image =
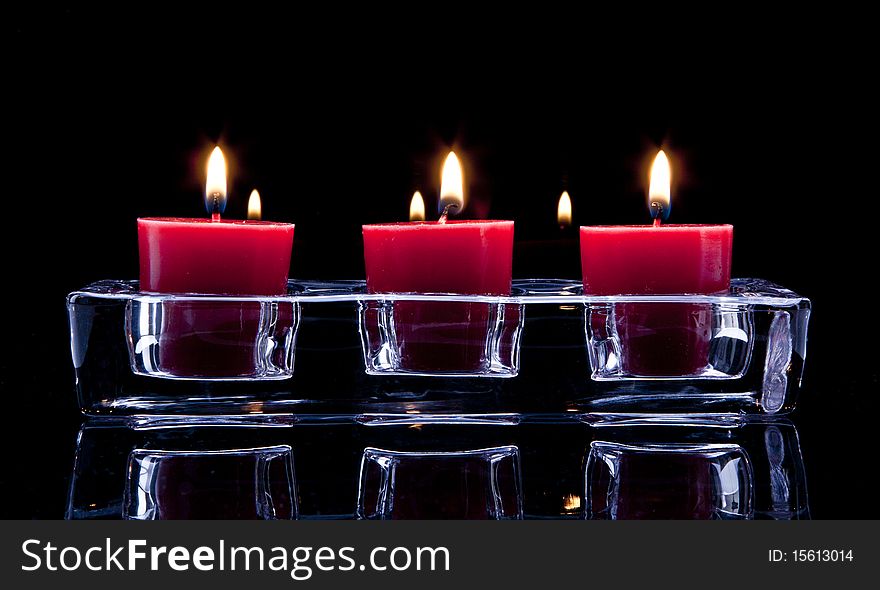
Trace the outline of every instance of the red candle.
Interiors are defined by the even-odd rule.
[[[226,198],[225,162],[219,148],[215,148],[209,163],[206,200],[212,213],[212,219],[166,218],[139,218],[138,227],[141,290],[146,292],[260,296],[286,295],[294,231],[294,224],[246,220],[222,220],[219,215]],[[160,372],[184,377],[233,377],[251,375],[255,366],[254,349],[261,325],[262,306],[260,302],[196,301],[170,301],[163,303],[162,331],[159,340]],[[286,308],[278,310],[279,322],[292,321],[292,311]]]
[[[363,225],[363,233],[367,288],[370,293],[451,293],[469,295],[510,295],[511,284],[514,222],[489,220],[447,221],[445,212],[440,221]],[[408,371],[443,372],[479,371],[486,362],[489,312],[489,304],[397,301],[394,307],[396,338],[402,364]],[[451,152],[444,167],[441,200],[447,210],[463,206],[462,174],[456,155]]]
[[[139,218],[138,223],[141,290],[150,292],[240,295],[277,295],[286,293],[294,232],[294,224],[249,220],[222,220],[175,218]]]
[[[729,291],[733,227],[729,225],[665,225],[658,220],[669,207],[669,166],[665,155],[661,150],[653,166],[650,196],[652,207],[659,217],[653,226],[605,226],[581,227],[581,256],[584,292],[589,295],[711,294]],[[653,304],[634,303],[614,305],[614,324],[621,343],[621,363],[623,372],[636,376],[683,376],[699,374],[707,368],[712,329],[712,312],[708,305],[664,303]],[[599,316],[590,320],[604,322],[608,319]]]
[[[410,222],[364,225],[363,230],[367,287],[370,293],[449,293],[479,295],[510,295],[511,286],[514,221],[479,220],[475,221]]]
[[[722,292],[729,289],[733,227],[729,225],[670,225],[655,226],[581,226],[581,255],[584,290],[590,295],[644,294],[674,294],[685,293],[704,294]]]

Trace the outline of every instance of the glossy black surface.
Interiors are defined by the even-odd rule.
[[[809,491],[796,427],[782,420],[731,428],[681,426],[592,428],[574,421],[548,422],[546,418],[511,424],[428,424],[368,425],[336,421],[271,428],[199,426],[137,430],[95,423],[85,426],[79,434],[66,518],[95,519],[160,515],[166,518],[256,518],[349,519],[359,515],[370,518],[567,519],[592,518],[801,519],[810,517]],[[255,467],[255,456],[271,453],[276,457],[283,448],[294,466],[287,474],[279,467]],[[599,446],[608,455],[620,455],[610,479],[594,464]]]
[[[555,219],[556,200],[564,187],[572,194],[575,224],[640,223],[649,220],[644,195],[648,162],[661,144],[670,153],[676,182],[671,223],[734,223],[734,276],[759,276],[794,289],[814,301],[804,393],[793,418],[800,439],[812,518],[876,518],[875,496],[869,488],[875,455],[878,387],[875,289],[867,280],[876,271],[876,117],[861,89],[860,50],[835,57],[809,39],[757,38],[744,47],[741,31],[716,52],[683,36],[663,51],[652,41],[647,49],[609,59],[609,45],[587,43],[584,31],[555,35],[552,42],[519,34],[497,39],[471,20],[469,43],[434,43],[440,32],[411,33],[350,26],[334,29],[343,60],[321,52],[322,43],[294,31],[241,44],[227,22],[217,45],[188,28],[186,45],[154,44],[154,34],[105,23],[106,16],[71,9],[13,16],[7,94],[13,103],[2,112],[6,149],[2,244],[4,275],[0,386],[4,410],[0,453],[0,517],[61,519],[66,514],[80,417],[75,406],[64,295],[97,279],[135,277],[137,267],[135,217],[149,215],[202,216],[203,165],[214,142],[222,143],[231,162],[229,216],[242,217],[250,188],[260,188],[266,218],[297,222],[292,276],[330,279],[362,278],[360,224],[404,219],[416,187],[435,203],[440,160],[454,146],[466,163],[470,200],[466,216],[516,219],[515,276],[579,277],[576,234],[559,231]],[[550,482],[560,475],[543,462],[523,476]],[[708,67],[695,65],[695,54],[710,57]],[[521,445],[544,441],[525,432]],[[439,77],[458,76],[449,86]],[[629,46],[629,36],[612,46]]]

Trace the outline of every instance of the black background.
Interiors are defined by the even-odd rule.
[[[575,224],[645,223],[647,168],[658,146],[667,149],[675,179],[671,222],[734,223],[734,276],[768,278],[813,299],[805,393],[794,417],[801,435],[813,515],[818,518],[876,517],[867,481],[876,454],[872,437],[878,380],[871,280],[876,271],[877,125],[859,32],[827,20],[821,26],[802,15],[688,15],[676,29],[650,17],[636,24],[631,16],[501,13],[478,15],[462,8],[413,13],[348,13],[339,6],[332,14],[244,15],[119,14],[72,8],[8,15],[1,123],[3,144],[3,327],[0,388],[5,410],[0,478],[0,516],[61,518],[79,417],[75,404],[64,295],[99,278],[135,278],[137,271],[136,217],[151,215],[201,216],[205,160],[215,142],[222,144],[230,164],[229,217],[242,217],[252,186],[264,195],[264,218],[297,223],[291,276],[299,278],[363,278],[360,224],[405,219],[412,190],[419,188],[435,208],[442,157],[454,147],[466,164],[469,203],[465,216],[516,219],[515,277],[579,276],[576,250],[566,262],[530,255],[529,242],[562,239],[555,221],[556,200],[564,187],[572,194]]]

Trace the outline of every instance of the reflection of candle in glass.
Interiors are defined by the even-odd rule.
[[[415,191],[411,200],[409,218],[410,221],[425,221],[426,216],[425,213],[425,204],[422,196],[419,191]]]
[[[566,494],[563,498],[563,504],[562,508],[564,513],[571,513],[578,512],[581,507],[581,497],[575,494]]]
[[[648,204],[655,224],[635,226],[581,226],[581,254],[584,292],[591,295],[644,294],[707,294],[725,292],[729,289],[733,229],[731,225],[674,225],[661,223],[669,215],[671,170],[665,153],[661,150],[655,159],[651,174]],[[711,310],[705,306],[673,304],[620,304],[615,306],[615,320],[623,351],[624,372],[648,376],[668,376],[697,374],[707,367],[711,332]]]
[[[261,200],[259,192],[254,188],[249,197],[247,218],[250,220],[260,220],[262,216],[262,211]]]
[[[567,191],[563,191],[558,201],[557,214],[557,220],[560,227],[562,229],[568,228],[572,222],[572,205],[570,196]]]
[[[457,156],[450,151],[443,168],[440,196],[441,220],[364,225],[363,232],[367,288],[370,293],[448,293],[474,295],[510,295],[511,285],[514,221],[452,220],[446,217],[461,212],[465,206],[462,168]],[[444,370],[468,372],[485,364],[488,305],[467,303],[397,302],[395,306],[396,335],[403,364],[415,370]]]

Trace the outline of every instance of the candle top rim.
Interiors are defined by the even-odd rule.
[[[606,231],[615,231],[641,228],[642,229],[660,230],[667,229],[700,229],[719,228],[717,229],[733,228],[732,224],[664,224],[657,226],[650,224],[605,225],[580,226],[581,231],[591,230]]]
[[[514,220],[449,220],[444,223],[434,220],[429,221],[413,221],[391,222],[368,224],[363,224],[362,227],[365,230],[369,228],[399,228],[404,229],[427,228],[441,228],[445,226],[468,226],[481,227],[489,225],[514,225]]]
[[[286,227],[284,226],[294,227],[294,223],[279,222],[264,220],[221,219],[217,221],[207,218],[166,217],[137,217],[138,223],[158,223],[170,225],[186,225],[188,226],[202,224],[209,226],[226,226],[233,225],[254,227],[259,226]]]

